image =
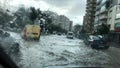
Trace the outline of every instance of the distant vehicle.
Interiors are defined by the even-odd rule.
[[[73,39],[73,35],[74,37],[73,32],[68,32],[67,34],[67,38],[72,39]]]
[[[58,34],[59,36],[63,34],[59,32]]]
[[[93,36],[95,35],[92,35],[88,36],[88,37],[84,39],[84,43],[87,45],[89,45],[94,49],[101,48],[108,49],[109,48],[109,44],[108,46],[106,41],[101,38],[103,37],[99,35],[95,36],[97,35]]]
[[[27,39],[25,40],[30,39],[39,40],[40,36],[40,29],[41,31],[40,26],[36,25],[26,25],[24,29],[23,36],[23,38]]]

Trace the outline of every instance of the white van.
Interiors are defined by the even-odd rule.
[[[67,34],[67,38],[72,39],[73,39],[74,36],[73,32],[68,32]]]

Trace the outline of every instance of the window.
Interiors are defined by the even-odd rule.
[[[120,13],[119,13],[117,14],[116,15],[116,19],[120,18]]]
[[[106,7],[104,6],[106,5],[102,6],[100,12],[101,12],[105,11]]]

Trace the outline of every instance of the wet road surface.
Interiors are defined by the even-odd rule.
[[[83,43],[83,40],[77,39],[76,38],[72,39],[67,39],[66,36],[51,35],[47,36],[42,36],[39,42],[31,41],[26,41],[20,38],[20,36],[17,36],[18,34],[11,33],[11,36],[15,36],[16,34],[16,40],[18,40],[21,46],[21,54],[22,52],[21,61],[20,60],[19,64],[21,67],[22,68],[61,68],[78,67],[98,67],[111,68],[116,67],[114,68],[119,68],[120,66],[120,50],[119,48],[111,47],[107,50],[98,50],[92,49],[92,48],[88,46]]]

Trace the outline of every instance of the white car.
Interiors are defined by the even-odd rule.
[[[73,32],[68,32],[67,34],[67,38],[72,39],[73,39],[74,36]]]

